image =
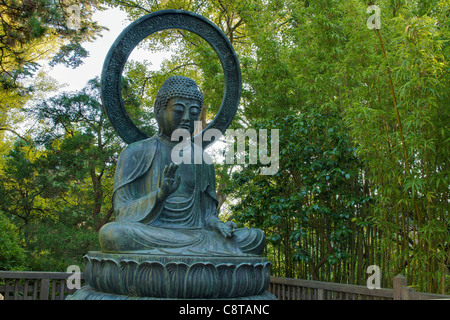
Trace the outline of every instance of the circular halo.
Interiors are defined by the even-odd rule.
[[[237,110],[241,92],[241,73],[238,58],[230,42],[224,33],[215,25],[203,16],[191,12],[180,10],[162,10],[145,15],[132,23],[122,31],[111,47],[105,59],[101,79],[102,99],[105,110],[113,126],[121,138],[128,144],[141,140],[149,138],[149,136],[143,132],[132,122],[125,109],[121,93],[121,76],[126,62],[133,49],[144,39],[155,32],[168,29],[183,29],[194,33],[203,38],[214,49],[220,60],[224,74],[225,80],[224,93],[219,111],[211,123],[198,134],[202,136],[207,129],[217,129],[224,133],[231,123]],[[214,141],[203,141],[204,149],[210,144]]]

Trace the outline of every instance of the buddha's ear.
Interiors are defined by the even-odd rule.
[[[154,117],[158,124],[159,124],[162,113],[162,108],[158,107],[159,108],[155,107],[154,110]]]
[[[159,131],[159,133],[162,133],[162,129],[160,123],[160,118],[161,108],[156,108],[155,106],[154,111],[154,117],[158,125]]]

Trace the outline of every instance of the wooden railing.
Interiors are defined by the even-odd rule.
[[[279,300],[397,300],[450,299],[450,295],[442,295],[416,292],[411,288],[407,287],[407,282],[405,277],[399,275],[394,278],[393,289],[370,289],[365,286],[361,286],[326,282],[305,280],[288,278],[271,277],[269,287],[269,291],[275,295]],[[64,300],[66,296],[73,293],[76,289],[68,289],[66,281],[72,274],[63,272],[26,272],[0,271],[0,300]]]
[[[269,291],[275,295],[280,300],[365,300],[369,299],[384,300],[392,300],[394,297],[392,289],[370,289],[365,286],[360,286],[343,284],[317,281],[275,277],[271,277],[269,288]]]
[[[450,295],[444,295],[415,292],[414,289],[407,286],[407,279],[401,275],[394,277],[393,285],[393,289],[370,289],[366,286],[361,286],[326,282],[305,280],[288,278],[271,277],[269,291],[275,295],[280,300],[417,300],[440,299],[450,299]]]
[[[0,299],[9,300],[64,300],[66,296],[73,293],[77,289],[69,289],[66,282],[67,278],[71,276],[71,273],[59,272],[33,272],[25,271],[21,272],[7,271],[0,271]]]

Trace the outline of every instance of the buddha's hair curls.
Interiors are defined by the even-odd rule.
[[[200,102],[200,109],[203,104],[203,96],[197,85],[194,80],[186,77],[180,76],[172,76],[165,80],[165,81],[159,90],[156,96],[154,107],[155,111],[159,111],[162,107],[164,109],[167,105],[168,101],[173,98],[187,98],[194,99]]]

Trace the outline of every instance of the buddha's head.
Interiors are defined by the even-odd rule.
[[[169,138],[176,129],[187,129],[192,136],[194,130],[194,124],[199,118],[203,102],[203,96],[195,82],[189,78],[181,76],[172,76],[165,81],[158,92],[155,101],[154,110],[155,116],[159,126],[159,133]]]

